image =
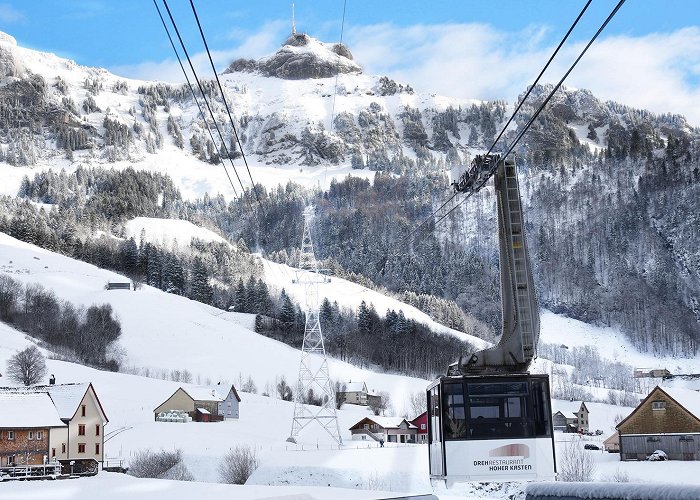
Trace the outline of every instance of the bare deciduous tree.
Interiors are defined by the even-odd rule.
[[[559,462],[559,476],[562,481],[569,482],[583,482],[592,480],[596,469],[592,454],[584,449],[580,439],[575,439],[566,443],[563,454],[559,455],[561,458]]]
[[[10,358],[7,363],[7,372],[9,377],[18,382],[20,382],[27,386],[35,384],[42,380],[46,374],[46,365],[44,357],[36,346],[32,345],[24,350],[19,352]]]
[[[189,481],[193,481],[194,477],[183,463],[181,450],[168,451],[162,450],[155,452],[149,449],[136,452],[129,462],[128,474],[140,478],[152,478],[176,480]]]
[[[219,467],[219,472],[222,482],[230,484],[244,484],[256,469],[259,465],[256,449],[246,445],[241,445],[235,447],[226,454]]]
[[[345,402],[346,402],[347,396],[346,397],[347,384],[343,383],[339,381],[335,381],[333,385],[335,393],[335,398],[336,409],[340,409]]]
[[[374,415],[384,415],[385,413],[391,406],[390,396],[388,392],[384,391],[378,392],[378,397],[373,398],[368,402],[368,406]]]
[[[414,392],[409,395],[407,409],[409,413],[410,418],[414,418],[420,415],[427,410],[427,395],[423,392]]]

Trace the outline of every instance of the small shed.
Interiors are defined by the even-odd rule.
[[[611,453],[620,453],[620,437],[618,432],[615,432],[605,440],[603,444],[605,450]]]
[[[107,290],[131,290],[131,282],[108,282],[107,285]]]

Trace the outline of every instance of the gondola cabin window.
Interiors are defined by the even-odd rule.
[[[464,385],[460,382],[455,383],[445,383],[443,396],[444,400],[444,437],[447,439],[462,439],[466,437],[467,433],[465,404],[464,391]]]

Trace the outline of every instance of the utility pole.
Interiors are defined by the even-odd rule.
[[[310,230],[311,224],[314,214],[314,208],[310,205],[304,212],[304,227],[299,266],[296,282],[305,288],[305,308],[306,318],[299,373],[296,390],[294,414],[291,434],[287,441],[296,443],[296,439],[301,430],[314,421],[318,422],[338,444],[342,444],[337,417],[335,390],[331,383],[329,370],[320,323],[319,285],[328,282],[328,278],[319,272],[314,253]],[[312,391],[320,400],[320,406],[313,406],[304,403],[304,398]]]

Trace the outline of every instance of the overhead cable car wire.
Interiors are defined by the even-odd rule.
[[[516,107],[509,119],[500,132],[484,156],[485,159],[493,150],[527,99],[558,53],[561,48],[588,8],[593,0],[588,0],[552,54],[549,59]],[[460,193],[455,192],[437,209],[428,217],[421,222],[417,228],[409,234],[409,237],[416,233],[436,215],[441,210]]]
[[[162,0],[178,39],[181,47],[185,55],[200,92],[211,117],[215,128],[219,136],[226,155],[231,159],[229,151],[225,144],[225,140],[216,120],[215,115],[210,105],[192,62],[176,23],[173,17],[166,0]],[[240,184],[245,193],[245,188],[234,165],[233,169]],[[246,200],[251,211],[252,211],[252,206],[247,197],[243,196]],[[229,180],[233,186],[233,184],[229,176]]]
[[[157,0],[153,0],[154,5],[157,10],[158,14],[179,64],[185,78],[193,99],[196,104],[212,142],[217,148],[219,155],[222,159],[222,165],[236,197],[238,197],[238,193],[234,186],[225,164],[221,150],[216,144],[212,131],[206,119],[206,116],[197,97],[190,80],[184,67],[181,59],[170,34],[169,30],[158,5]],[[235,168],[230,158],[231,166]]]
[[[232,127],[233,133],[239,148],[246,168],[252,184],[252,189],[255,195],[257,201],[264,216],[265,216],[265,211],[262,204],[254,181],[235,125],[224,91],[214,64],[212,58],[196,9],[193,0],[189,0],[201,37],[203,41],[208,58],[213,72]]]
[[[332,135],[334,126],[335,106],[337,94],[338,84],[338,80],[340,72],[340,51],[342,48],[343,39],[346,8],[347,0],[344,0],[343,7],[343,11],[342,15],[340,36],[339,47],[337,55],[337,59],[335,80],[330,121],[330,131]],[[326,165],[324,176],[324,186],[327,179],[327,173],[328,167],[326,163]]]
[[[549,101],[560,87],[564,81],[575,67],[586,52],[621,7],[625,0],[620,0],[611,13],[585,47],[566,73],[549,94],[511,145],[501,157],[506,158],[512,151],[541,112]],[[434,225],[437,225],[451,213],[465,202],[475,191],[471,191],[462,201],[437,220]]]

